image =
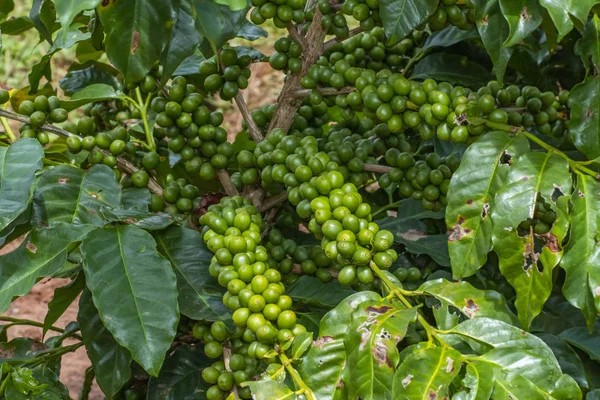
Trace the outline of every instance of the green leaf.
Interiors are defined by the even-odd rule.
[[[486,262],[488,253],[492,248],[492,223],[489,210],[494,208],[494,197],[496,192],[503,184],[504,177],[508,169],[508,163],[503,162],[503,158],[514,157],[529,151],[528,141],[520,135],[512,137],[503,132],[495,131],[484,135],[469,147],[464,154],[460,166],[454,174],[450,183],[447,196],[448,202],[446,209],[446,223],[451,232],[448,245],[454,279],[461,279],[472,275]]]
[[[504,46],[510,47],[522,41],[537,29],[542,22],[542,9],[537,0],[500,0],[500,8],[505,18],[509,25],[510,31],[508,38],[504,41]]]
[[[586,374],[585,368],[578,354],[564,341],[556,335],[544,333],[536,334],[536,336],[540,337],[553,352],[558,361],[563,373],[567,374],[574,378],[580,387],[585,388],[590,388]]]
[[[176,17],[176,13],[172,2],[157,0],[140,0],[120,1],[110,0],[100,4],[96,11],[104,27],[106,35],[105,41],[106,53],[112,64],[124,75],[126,82],[137,82],[143,79],[150,70],[155,62],[159,60],[162,52],[169,39],[171,26]]]
[[[30,18],[26,17],[18,17],[16,18],[7,20],[1,23],[0,24],[0,32],[4,35],[18,35],[30,29],[34,26]]]
[[[502,84],[505,71],[514,49],[513,47],[505,47],[503,43],[509,34],[509,27],[500,10],[497,0],[490,1],[484,0],[473,1],[477,14],[477,21],[476,25],[485,48],[494,66],[494,72],[500,84]]]
[[[561,378],[562,374],[559,364],[550,348],[538,337],[504,322],[488,318],[478,318],[464,321],[451,331],[457,334],[469,344],[473,350],[483,355],[478,359],[489,362],[503,369],[512,375],[519,375],[546,391],[551,391],[557,381]]]
[[[43,38],[51,44],[53,43],[52,36],[52,25],[55,19],[55,12],[51,1],[47,0],[33,0],[29,16],[34,26]]]
[[[404,38],[419,25],[426,21],[438,7],[438,0],[381,0],[379,3],[379,10],[387,39],[388,37],[387,45],[394,45]]]
[[[94,305],[90,291],[85,289],[79,301],[79,307],[77,319],[80,327],[87,354],[92,363],[96,377],[96,381],[106,396],[113,397],[131,377],[131,353],[125,348],[120,346],[104,325],[100,318],[98,311]]]
[[[494,385],[494,373],[492,368],[488,364],[474,360],[472,361],[467,361],[465,375],[461,382],[463,389],[453,396],[453,400],[487,400],[491,398]]]
[[[163,69],[162,81],[167,82],[174,72],[186,58],[192,55],[197,47],[200,40],[199,35],[194,26],[194,20],[192,16],[192,7],[189,0],[183,0],[180,3],[176,19],[171,32],[171,37],[164,50],[161,56],[161,62]],[[245,0],[243,0],[245,8]]]
[[[113,73],[114,71],[109,65],[98,62],[92,61],[83,65],[90,65],[84,68],[82,64],[80,69],[74,69],[71,67],[68,73],[59,81],[59,85],[66,95],[71,96],[78,92],[83,90],[88,86],[99,83],[108,85],[112,87],[116,90],[119,88],[119,84]]]
[[[397,347],[398,343],[405,337],[409,323],[416,321],[418,311],[414,308],[408,309],[404,306],[390,303],[386,301],[368,301],[360,304],[352,315],[352,322],[345,339],[345,344],[348,354],[347,365],[350,372],[347,381],[349,398],[356,398],[376,400],[397,398],[402,397],[395,393],[392,397],[392,385],[395,369],[401,359]]]
[[[583,82],[575,86],[571,91],[569,97],[569,106],[571,109],[570,119],[568,123],[569,130],[572,134],[575,146],[590,159],[594,159],[600,156],[600,80],[595,77],[590,76]]]
[[[206,358],[202,352],[202,346],[196,346],[192,347],[184,344],[173,353],[166,358],[164,365],[158,377],[151,377],[148,384],[148,389],[147,400],[194,400],[198,398],[199,393],[206,392],[209,386],[200,378],[202,370],[211,365],[210,360]]]
[[[115,99],[124,99],[124,96],[122,92],[115,90],[115,88],[109,85],[101,83],[97,83],[88,86],[82,90],[74,94],[69,100],[61,101],[61,107],[70,110],[78,108],[86,104],[94,102]]]
[[[146,188],[140,188],[132,187],[123,189],[122,198],[122,204],[124,209],[133,209],[143,211],[148,211],[151,197],[150,191]]]
[[[590,333],[585,327],[574,327],[560,333],[559,337],[571,345],[585,352],[593,360],[600,361],[600,334],[596,331]]]
[[[327,313],[321,320],[318,338],[313,343],[307,354],[303,358],[303,362],[299,365],[301,375],[306,384],[312,389],[316,397],[320,400],[344,400],[348,398],[346,385],[342,384],[342,375],[346,362],[347,355],[344,341],[351,322],[352,313],[360,304],[370,301],[381,301],[381,297],[374,292],[364,291],[352,295],[343,300],[338,306]]]
[[[161,230],[166,228],[175,222],[174,218],[171,214],[165,213],[157,214],[135,209],[111,209],[102,207],[99,212],[105,220],[112,222],[117,222],[134,225],[145,230]]]
[[[87,285],[91,292],[103,323],[114,336],[118,343],[131,351],[133,359],[137,362],[152,376],[157,376],[169,348],[175,336],[179,315],[177,300],[176,277],[167,261],[159,255],[156,249],[156,243],[150,234],[131,225],[98,230],[87,236],[81,246]]]
[[[115,179],[112,169],[104,165],[96,165],[86,171],[70,166],[62,165],[45,170],[38,183],[34,196],[34,202],[36,217],[40,224],[52,225],[59,222],[74,224],[92,224],[100,226],[106,223],[101,217],[100,213],[101,207],[120,208],[121,202],[121,188]]]
[[[460,312],[468,318],[474,318],[487,317],[497,319],[513,325],[517,325],[518,321],[516,317],[509,308],[504,297],[498,292],[491,290],[478,290],[466,281],[458,282],[451,282],[444,279],[426,281],[418,290],[435,297],[441,301],[447,303],[460,310]]]
[[[463,358],[459,352],[449,347],[428,347],[425,343],[416,347],[413,351],[402,363],[394,375],[392,393],[394,399],[435,399],[447,397],[449,393],[448,387],[460,371]]]
[[[541,311],[552,290],[552,271],[559,262],[563,252],[561,244],[568,231],[568,221],[566,210],[569,195],[571,191],[572,179],[567,162],[562,158],[551,153],[526,153],[513,159],[504,185],[498,192],[495,199],[495,206],[491,212],[493,224],[493,238],[494,250],[498,254],[500,271],[516,291],[517,297],[515,304],[521,324],[527,330],[532,321]],[[521,237],[517,228],[520,223],[534,216],[537,195],[541,195],[557,214],[557,218],[550,232],[545,235],[534,235],[532,231]],[[555,201],[556,193],[561,196]]]
[[[70,26],[73,20],[80,12],[93,9],[100,4],[101,0],[54,0],[57,15],[60,22],[63,27],[67,27]]]
[[[583,31],[581,39],[576,42],[574,50],[575,54],[580,56],[587,70],[589,71],[590,67],[589,63],[590,57],[595,67],[600,66],[600,18],[595,13],[586,25]]]
[[[85,286],[84,274],[78,274],[75,279],[66,285],[55,289],[53,298],[48,304],[48,311],[44,319],[43,336],[44,338],[48,330],[63,314],[81,292]]]
[[[251,381],[245,382],[242,386],[250,387],[252,394],[252,400],[294,400],[297,398],[294,392],[289,389],[288,387],[281,383],[271,380],[260,380],[258,381]]]
[[[424,50],[435,47],[449,47],[466,40],[472,40],[479,39],[479,33],[474,29],[467,29],[469,30],[462,29],[453,25],[450,25],[440,31],[432,33],[427,39],[423,47]]]
[[[193,319],[211,321],[226,320],[230,319],[230,311],[222,303],[223,290],[211,276],[208,272],[208,267],[213,256],[206,247],[199,232],[174,225],[165,232],[158,233],[155,237],[160,253],[169,260],[176,274],[179,294],[179,305],[181,313]]]
[[[22,139],[7,147],[0,147],[0,231],[4,229],[22,213],[27,209],[31,195],[31,188],[34,182],[34,176],[36,171],[42,168],[43,149],[36,139]]]
[[[254,41],[262,37],[268,37],[268,32],[260,27],[254,24],[247,20],[242,20],[241,27],[238,32],[237,37],[245,39],[250,41]]]
[[[317,278],[305,275],[300,277],[297,281],[287,288],[286,293],[295,301],[313,307],[332,308],[336,306],[345,298],[356,292],[347,286],[344,286],[335,281],[324,283]]]
[[[292,346],[292,352],[291,354],[293,358],[300,358],[307,350],[311,346],[313,337],[312,332],[304,332],[299,335],[295,337]]]
[[[562,290],[565,297],[572,305],[582,310],[590,328],[593,326],[597,313],[600,308],[600,296],[597,289],[600,285],[600,272],[598,268],[600,260],[600,247],[595,237],[599,228],[600,210],[600,202],[598,196],[600,192],[600,185],[593,177],[582,175],[577,175],[577,184],[572,197],[571,224],[570,239],[565,248],[565,253],[560,265],[566,271],[566,278]]]
[[[560,41],[573,29],[574,24],[570,16],[574,17],[582,23],[586,23],[591,10],[594,5],[599,2],[596,0],[540,0],[540,4],[547,9],[558,31],[558,41]]]
[[[36,282],[38,278],[50,276],[59,271],[67,259],[67,249],[70,244],[81,240],[95,227],[88,225],[71,225],[59,223],[52,227],[34,229],[16,250],[0,257],[0,309],[3,313],[9,306],[13,297],[27,294]]]
[[[219,4],[226,5],[233,11],[235,11],[243,9],[247,6],[247,1],[245,0],[213,0],[215,3]]]
[[[430,78],[439,81],[445,81],[452,84],[465,86],[474,88],[484,86],[489,79],[489,74],[487,69],[481,65],[467,59],[467,57],[455,54],[441,53],[435,53],[427,56],[417,63],[411,75],[411,79],[422,80]]]

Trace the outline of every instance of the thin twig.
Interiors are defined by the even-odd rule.
[[[341,94],[345,94],[350,93],[356,90],[355,88],[351,87],[346,87],[341,89],[337,89],[328,87],[326,88],[315,88],[324,96],[333,96]],[[295,92],[295,97],[304,97],[309,96],[313,89],[300,89]]]
[[[307,45],[306,40],[303,36],[301,36],[293,22],[290,21],[287,25],[287,29],[292,39],[299,43],[302,47],[303,48]]]
[[[264,138],[260,130],[253,119],[250,113],[247,105],[240,90],[235,97],[235,101],[242,115],[248,126],[248,130],[252,138],[256,143],[260,143]]]
[[[337,38],[330,39],[330,40],[324,43],[324,50],[326,50],[333,46],[358,34],[364,31],[362,29],[361,27],[357,27],[349,31],[349,34],[347,38],[341,40]]]
[[[80,139],[82,138],[80,136],[67,131],[50,124],[46,123],[40,127],[46,131],[56,134],[63,137],[76,137]],[[130,175],[139,170],[139,169],[127,160],[121,157],[116,157],[118,169]],[[4,117],[25,123],[29,123],[29,118],[12,112],[0,109],[0,116]],[[162,188],[154,179],[150,178],[148,185],[148,189],[153,193],[162,196],[163,192]],[[110,151],[99,149],[100,152],[105,155],[111,155]]]
[[[364,164],[364,170],[368,172],[372,172],[387,173],[393,170],[393,168],[388,166],[381,165],[375,164]]]
[[[238,190],[237,189],[233,184],[231,180],[231,178],[227,171],[223,169],[218,169],[216,173],[218,178],[222,185],[225,191],[228,196],[238,196],[239,194]]]
[[[275,207],[286,200],[287,200],[288,196],[288,192],[283,192],[281,193],[265,199],[259,211],[264,212],[274,207]]]
[[[232,372],[232,370],[230,366],[230,362],[232,355],[232,350],[230,341],[226,341],[228,342],[223,346],[223,350],[224,366],[226,371],[230,373]],[[232,389],[231,391],[234,395],[234,399],[239,399],[239,394],[237,388],[238,387],[234,384]]]

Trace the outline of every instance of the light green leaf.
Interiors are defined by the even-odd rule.
[[[551,153],[525,153],[513,160],[505,184],[498,192],[495,199],[495,206],[491,213],[493,224],[493,238],[494,250],[498,254],[500,270],[516,291],[517,297],[515,303],[521,324],[527,330],[532,321],[541,311],[552,290],[552,272],[562,256],[562,241],[568,232],[568,219],[566,213],[568,198],[571,192],[572,180],[567,162],[562,158]],[[557,217],[550,232],[544,235],[534,235],[532,231],[521,237],[517,228],[520,223],[534,216],[537,195],[541,195],[556,213]]]
[[[346,298],[335,308],[330,311],[321,319],[319,335],[303,358],[303,362],[299,365],[301,375],[306,384],[312,389],[318,400],[344,400],[348,399],[347,388],[342,382],[342,377],[347,357],[344,341],[351,322],[352,313],[364,302],[373,301],[381,301],[381,297],[374,292],[364,291],[355,294]]]
[[[416,321],[418,311],[414,308],[408,309],[401,304],[393,304],[386,301],[369,301],[361,303],[352,315],[352,322],[345,339],[345,344],[348,354],[347,366],[350,372],[347,381],[349,398],[357,398],[375,400],[380,400],[398,398],[397,393],[392,394],[391,390],[395,369],[401,359],[397,347],[398,343],[405,337],[409,323]]]
[[[160,253],[169,260],[176,274],[179,297],[179,306],[182,314],[196,320],[206,320],[211,321],[226,320],[230,319],[230,311],[222,304],[223,290],[207,271],[213,254],[209,252],[199,232],[174,225],[165,232],[157,233],[155,237]]]
[[[393,45],[404,38],[419,25],[427,20],[437,8],[438,4],[438,0],[379,0],[379,9],[386,35],[388,39],[387,45]]]
[[[176,17],[176,13],[173,2],[158,0],[140,0],[120,1],[110,0],[99,5],[97,11],[106,33],[105,43],[107,56],[113,65],[124,74],[126,82],[137,82],[143,79],[150,70],[155,62],[159,60],[162,52],[169,39],[171,27]]]
[[[529,151],[528,141],[520,135],[512,137],[503,132],[495,131],[483,136],[469,147],[463,156],[460,166],[451,179],[448,192],[448,204],[446,208],[446,223],[451,232],[448,245],[454,278],[459,279],[473,275],[486,261],[488,252],[492,250],[492,222],[489,214],[494,207],[494,198],[496,191],[502,187],[505,175],[508,170],[508,163],[502,162],[504,158],[513,158]]]
[[[312,343],[312,339],[313,337],[312,332],[304,332],[299,335],[295,337],[292,346],[292,354],[291,352],[292,357],[296,359],[301,357],[306,351]]]
[[[451,282],[444,279],[426,281],[418,290],[435,297],[457,308],[468,318],[474,318],[487,317],[497,319],[513,325],[517,325],[518,321],[516,317],[509,308],[504,297],[498,292],[491,290],[478,290],[466,281],[458,282]]]
[[[258,381],[251,381],[245,382],[242,386],[250,387],[252,394],[252,398],[255,400],[295,400],[297,397],[293,391],[283,384],[272,380],[260,380]]]
[[[112,335],[106,328],[100,318],[98,311],[94,305],[90,291],[87,288],[82,294],[79,301],[79,307],[77,319],[80,327],[87,354],[92,363],[95,373],[96,381],[106,396],[113,397],[131,377],[131,355],[129,351],[117,343]]]
[[[57,15],[60,22],[63,27],[68,27],[76,16],[82,11],[87,10],[94,9],[102,0],[54,0]]]
[[[542,22],[542,9],[537,0],[500,0],[500,7],[505,19],[509,23],[510,32],[508,38],[504,41],[504,46],[513,46],[523,40],[537,29]]]
[[[166,358],[164,365],[158,377],[151,377],[148,384],[147,400],[196,400],[199,393],[205,392],[209,387],[200,377],[203,369],[211,365],[211,361],[204,356],[201,345],[192,347],[184,344],[173,353]]]
[[[247,1],[245,0],[212,0],[216,3],[219,4],[226,5],[233,11],[237,11],[243,9],[247,6]]]
[[[569,97],[569,106],[571,109],[570,119],[568,123],[569,129],[573,136],[575,146],[591,160],[600,156],[600,80],[595,77],[590,76],[583,82],[575,86],[571,91]]]
[[[115,99],[123,99],[124,97],[123,93],[117,90],[112,86],[102,83],[97,83],[88,86],[82,90],[74,94],[69,100],[61,101],[61,107],[62,107],[68,110],[72,110],[80,107],[86,104],[94,102]]]
[[[399,367],[394,376],[392,392],[393,394],[393,399],[435,399],[447,397],[449,394],[449,386],[460,371],[463,360],[463,356],[457,351],[448,347],[430,347],[426,344],[419,344],[412,352],[402,363]]]
[[[73,224],[92,224],[100,226],[105,224],[100,215],[101,207],[120,208],[121,200],[121,189],[115,178],[112,169],[104,165],[96,165],[86,171],[70,166],[62,165],[45,170],[39,181],[34,194],[34,202],[36,218],[40,224],[52,225],[58,222],[63,222]]]
[[[593,326],[597,313],[600,308],[600,295],[596,289],[600,286],[600,272],[597,267],[600,263],[600,247],[595,237],[599,228],[600,210],[600,185],[592,176],[577,175],[577,185],[572,196],[571,225],[570,239],[565,248],[565,253],[560,265],[566,271],[566,278],[562,290],[565,297],[572,305],[582,310],[589,327]]]
[[[81,240],[96,227],[88,225],[70,225],[58,222],[54,227],[34,229],[17,249],[5,255],[0,257],[0,311],[5,312],[14,297],[27,294],[36,282],[38,278],[51,276],[60,270],[67,258],[67,249],[70,244]]]
[[[105,325],[114,336],[118,343],[131,351],[132,357],[138,363],[152,376],[157,376],[169,348],[175,336],[179,315],[177,296],[176,277],[168,261],[161,257],[156,249],[156,243],[150,234],[132,225],[96,230],[83,241],[81,246],[87,285],[92,293],[95,304]]]
[[[487,400],[491,398],[494,385],[494,372],[492,368],[489,364],[475,360],[467,362],[465,375],[461,382],[463,389],[453,396],[453,400]]]
[[[594,5],[598,3],[598,0],[540,0],[540,4],[547,9],[558,31],[558,41],[560,41],[573,29],[574,25],[573,21],[571,20],[572,16],[584,24],[586,23],[591,10]]]
[[[43,150],[39,142],[35,139],[22,139],[7,147],[0,147],[0,231],[4,229],[22,213],[27,209],[31,195],[35,172],[42,168],[42,164]]]
[[[467,57],[455,54],[439,53],[435,53],[425,57],[417,63],[411,75],[411,79],[421,80],[428,79],[433,79],[437,81],[445,81],[455,85],[460,85],[474,88],[484,86],[486,82],[490,80],[489,74],[487,69],[478,63],[468,60]]]

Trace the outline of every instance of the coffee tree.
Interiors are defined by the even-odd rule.
[[[13,0],[0,1],[0,28],[5,42],[32,28],[51,48],[28,73],[28,87],[0,89],[0,245],[11,244],[0,258],[0,311],[6,311],[16,297],[26,295],[40,278],[70,278],[70,284],[56,289],[44,322],[2,317],[1,394],[7,399],[68,399],[68,390],[59,380],[61,356],[84,346],[91,361],[80,398],[87,398],[94,379],[107,398],[122,399],[494,399],[600,399],[600,245],[600,161],[600,11],[595,1],[521,0],[258,0],[81,0],[34,0],[29,15],[12,15]],[[266,63],[286,76],[277,103],[250,110],[243,97],[256,63]],[[78,59],[58,82],[52,81],[52,56],[73,47]],[[229,128],[214,99],[235,103],[244,120],[241,132]],[[24,337],[8,338],[7,329],[18,324],[43,328],[43,342]],[[278,34],[268,55],[243,44],[268,35],[261,24]],[[62,329],[53,325],[75,300],[79,308],[77,320]]]

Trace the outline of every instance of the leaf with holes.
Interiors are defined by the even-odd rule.
[[[413,308],[407,310],[405,306],[384,301],[370,301],[361,303],[352,314],[352,321],[344,343],[348,353],[347,365],[350,371],[347,379],[349,398],[356,398],[376,400],[397,398],[396,394],[392,395],[391,387],[393,382],[395,369],[399,362],[400,358],[397,346],[406,334],[409,323],[417,321],[417,310]]]
[[[565,297],[572,305],[583,311],[589,327],[593,326],[597,313],[600,308],[600,272],[598,268],[600,261],[600,246],[595,237],[600,225],[600,185],[593,177],[582,175],[577,175],[577,183],[572,198],[572,209],[570,215],[572,223],[569,241],[565,248],[564,256],[559,265],[566,271],[566,278],[562,290]]]
[[[57,222],[55,226],[47,228],[37,228],[28,235],[17,249],[0,257],[0,311],[4,312],[8,307],[15,296],[21,296],[27,294],[39,278],[53,275],[58,272],[66,261],[68,248],[71,243],[80,241],[96,227],[89,225],[80,225],[76,226]]]
[[[438,5],[437,0],[381,0],[379,3],[380,12],[384,29],[388,39],[387,44],[391,46],[403,39],[419,25],[426,21],[429,16],[433,14]]]
[[[61,165],[44,171],[34,194],[34,205],[35,219],[38,224],[52,225],[61,222],[73,224],[92,224],[100,226],[106,223],[100,214],[101,207],[120,208],[122,195],[120,186],[114,178],[114,173],[112,169],[104,165],[96,165],[86,171],[71,166]]]
[[[176,17],[176,12],[173,6],[173,2],[167,2],[159,0],[134,0],[126,1],[108,0],[102,2],[96,9],[106,33],[105,44],[107,56],[113,65],[122,72],[127,82],[137,82],[143,79],[161,55],[168,41],[172,24]]]
[[[5,228],[21,214],[27,209],[31,195],[35,172],[42,168],[42,162],[43,150],[37,139],[22,139],[7,147],[0,146],[0,231]]]
[[[132,359],[129,350],[119,345],[111,334],[104,325],[100,318],[98,311],[94,305],[91,293],[88,289],[85,289],[80,298],[77,320],[79,324],[88,356],[94,368],[96,382],[106,396],[113,397],[131,377],[132,373],[131,368]]]
[[[452,177],[447,194],[448,204],[446,208],[446,223],[451,232],[448,245],[454,279],[459,279],[473,275],[487,260],[487,255],[492,248],[492,225],[490,213],[494,206],[494,196],[497,190],[501,188],[510,162],[513,158],[529,151],[528,141],[520,135],[512,137],[503,132],[495,131],[483,136],[469,147],[464,154],[460,166]]]
[[[394,375],[392,391],[394,399],[432,399],[443,398],[449,395],[449,386],[460,371],[463,360],[463,356],[457,351],[448,347],[429,346],[424,343],[418,345],[403,361]]]
[[[474,318],[487,317],[497,319],[514,325],[518,325],[518,320],[508,306],[504,297],[498,292],[491,290],[478,290],[466,281],[458,282],[451,282],[444,279],[426,281],[418,290],[434,297],[445,303],[449,304],[458,309],[462,314],[468,318]]]
[[[208,267],[213,256],[206,247],[199,232],[179,226],[174,226],[163,232],[157,233],[155,237],[160,252],[171,264],[177,277],[178,299],[181,313],[193,319],[210,321],[225,320],[230,319],[230,311],[222,303],[223,290],[208,272]]]
[[[313,389],[315,396],[320,400],[344,400],[348,398],[347,387],[342,381],[342,376],[348,372],[345,368],[347,356],[344,341],[350,326],[352,314],[364,302],[381,301],[381,297],[374,292],[364,291],[350,296],[345,299],[335,308],[330,311],[321,319],[319,331],[319,335],[303,359],[299,371],[306,384]]]
[[[552,271],[563,255],[562,242],[567,233],[569,225],[567,214],[568,197],[571,193],[572,179],[567,162],[562,158],[551,153],[525,153],[514,159],[507,176],[505,184],[496,194],[494,207],[491,214],[494,227],[492,239],[495,251],[498,255],[500,271],[516,291],[517,297],[515,304],[521,324],[527,330],[532,321],[540,312],[552,289]],[[533,225],[527,232],[518,227],[522,222],[532,220],[535,214],[538,195],[547,203],[556,214],[556,219],[550,232],[542,235],[534,234]]]
[[[156,243],[150,234],[132,225],[127,225],[98,230],[87,236],[81,246],[87,285],[90,290],[103,322],[119,344],[129,349],[133,359],[137,362],[152,376],[157,376],[169,348],[175,336],[179,315],[177,299],[176,277],[168,261],[161,257],[156,248]]]
[[[502,13],[508,23],[510,31],[508,38],[504,41],[504,46],[510,47],[522,41],[530,35],[539,27],[542,22],[542,8],[537,0],[499,0]]]

